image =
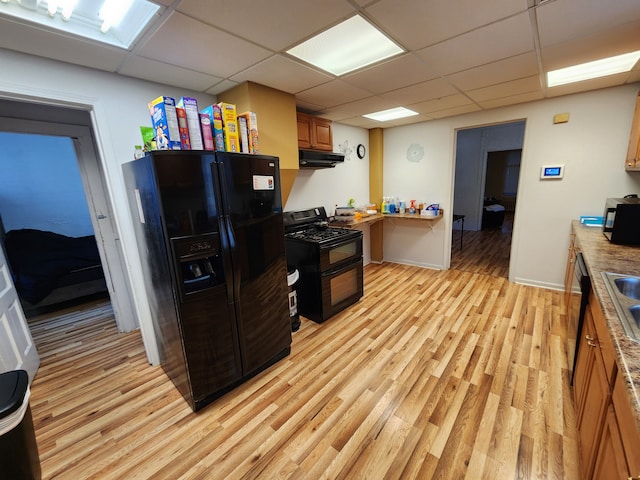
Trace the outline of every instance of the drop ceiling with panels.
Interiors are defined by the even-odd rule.
[[[519,103],[640,81],[640,64],[632,72],[547,89],[544,72],[640,49],[640,0],[484,0],[372,0],[185,0],[181,1],[159,0],[160,11],[128,50],[25,25],[0,14],[0,47],[215,95],[247,80],[294,94],[299,108],[342,123],[367,128],[402,125]],[[286,54],[286,50],[358,12],[406,50],[404,54],[339,78],[307,65]],[[401,105],[420,113],[416,116],[380,123],[360,116]]]

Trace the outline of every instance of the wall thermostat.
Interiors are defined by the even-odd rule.
[[[551,165],[547,166],[543,166],[541,169],[541,173],[540,178],[543,179],[559,179],[563,178],[564,170],[564,165]]]

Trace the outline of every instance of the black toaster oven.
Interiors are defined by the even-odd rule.
[[[605,207],[604,216],[603,233],[608,238],[611,243],[625,245],[640,245],[640,198],[634,197],[627,197],[623,198],[611,198],[607,199]]]

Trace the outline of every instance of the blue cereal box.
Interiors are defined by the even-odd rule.
[[[222,111],[218,105],[214,104],[207,107],[203,109],[200,113],[208,115],[211,121],[211,125],[215,148],[216,151],[225,151],[225,143],[223,129]]]
[[[156,148],[160,150],[181,150],[181,145],[175,99],[171,97],[161,96],[148,103],[148,107],[156,137]]]

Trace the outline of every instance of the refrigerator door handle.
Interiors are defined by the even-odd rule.
[[[231,202],[229,197],[227,181],[225,174],[226,172],[225,164],[222,160],[217,162],[219,180],[221,185],[222,209],[222,216],[225,230],[229,240],[229,249],[231,253],[232,276],[233,286],[233,295],[237,302],[240,297],[241,273],[241,268],[236,241],[236,236],[232,225],[230,208]]]

